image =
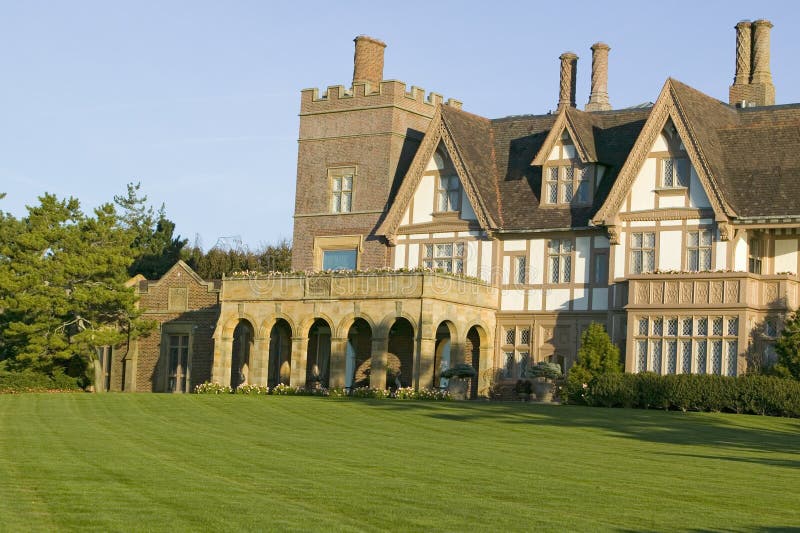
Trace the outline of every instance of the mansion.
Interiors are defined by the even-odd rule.
[[[735,75],[727,104],[668,77],[653,104],[614,109],[608,93],[609,45],[593,44],[590,100],[581,110],[576,103],[577,55],[561,54],[558,105],[554,113],[488,119],[463,110],[461,102],[383,77],[384,42],[363,35],[356,38],[352,84],[301,91],[292,274],[236,273],[220,281],[205,281],[180,262],[158,281],[133,279],[146,315],[161,323],[157,332],[113,356],[104,367],[107,390],[185,392],[202,383],[346,387],[442,387],[441,370],[463,361],[479,370],[470,394],[484,397],[492,386],[515,383],[535,361],[553,361],[566,370],[575,362],[583,330],[594,321],[602,323],[623,354],[627,372],[741,374],[774,358],[772,346],[787,314],[799,305],[800,151],[800,104],[776,105],[770,66],[770,21],[760,20],[736,24]]]

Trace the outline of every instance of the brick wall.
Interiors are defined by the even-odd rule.
[[[412,160],[436,107],[423,99],[419,90],[408,94],[402,82],[380,82],[374,94],[364,94],[365,85],[356,83],[352,93],[346,93],[342,87],[331,87],[326,97],[319,98],[316,90],[307,90],[302,93],[293,247],[293,270],[313,270],[314,238],[318,236],[361,235],[365,237],[360,262],[362,270],[389,266],[389,251],[384,240],[373,234]],[[356,168],[353,190],[352,214],[330,215],[330,186],[328,180],[328,168],[335,166],[352,166]]]
[[[139,284],[139,307],[144,310],[143,318],[157,322],[157,326],[150,334],[135,341],[131,356],[136,356],[135,373],[135,390],[141,392],[145,391],[160,392],[164,389],[165,362],[161,359],[162,347],[162,331],[166,334],[171,328],[182,334],[190,334],[191,375],[189,390],[198,384],[210,379],[213,360],[213,334],[219,315],[219,291],[210,284],[199,280],[189,267],[182,263],[178,263],[158,281],[147,281]],[[111,390],[123,390],[123,360],[127,354],[125,348],[121,347],[114,352],[114,362],[112,368]],[[185,311],[169,310],[169,288],[187,288],[187,305]],[[125,364],[125,372],[133,372],[133,366],[129,360]]]

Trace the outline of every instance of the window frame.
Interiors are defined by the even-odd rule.
[[[161,334],[161,350],[163,365],[163,373],[162,390],[168,393],[183,394],[191,392],[191,384],[193,357],[194,331],[193,325],[185,324],[171,324],[168,326],[164,325]],[[170,391],[171,367],[171,352],[173,347],[172,342],[173,337],[186,338],[186,345],[178,344],[177,349],[184,348],[186,351],[186,359],[182,374],[178,374],[176,378],[176,387]],[[184,390],[179,390],[177,383],[182,380],[184,385]],[[180,353],[178,355],[178,367],[181,368]]]
[[[644,230],[640,231],[633,231],[629,232],[628,253],[628,271],[630,275],[648,274],[654,272],[658,269],[657,258],[658,260],[658,238],[659,232],[655,230]],[[642,253],[642,266],[644,266],[644,251],[651,251],[653,255],[651,270],[643,270],[636,272],[635,267],[634,254],[637,250]],[[644,247],[644,236],[648,234],[653,234],[653,243],[652,247]],[[638,247],[634,247],[634,235],[642,234],[642,246]]]
[[[546,251],[545,249],[547,259],[545,285],[567,285],[575,282],[575,238],[552,238],[547,240]],[[559,257],[559,269],[557,282],[553,280],[553,257]],[[563,258],[569,258],[569,279],[564,279]],[[562,250],[562,245],[567,242],[570,243],[570,250],[566,252]],[[558,242],[558,248],[556,253],[552,253],[554,242]]]
[[[691,182],[691,162],[687,155],[678,156],[670,154],[671,155],[659,158],[659,188],[670,190],[688,190]],[[672,168],[672,184],[667,184],[667,173],[666,171],[668,162]],[[684,166],[685,174],[685,183],[681,184],[679,179],[680,175],[679,169],[681,165]]]
[[[594,199],[596,170],[596,165],[591,163],[584,164],[579,161],[569,160],[548,162],[543,168],[541,206],[584,206],[591,205]],[[550,191],[552,186],[556,186],[556,202],[550,201]],[[586,192],[586,200],[578,201],[582,183]],[[565,200],[567,184],[571,186],[571,200]],[[555,170],[557,179],[553,180],[553,170]],[[570,171],[572,176],[568,177]]]
[[[714,253],[714,231],[712,227],[700,227],[687,229],[685,233],[686,242],[684,247],[685,251],[685,261],[684,268],[686,272],[708,272],[713,270]],[[707,250],[708,264],[708,268],[703,268],[700,263],[701,253],[702,250]],[[690,256],[692,251],[697,251],[697,258],[698,266],[696,270],[692,268],[690,262]],[[690,235],[697,232],[697,245],[690,245]],[[704,245],[702,239],[702,233],[708,233],[708,244]]]
[[[509,285],[525,285],[529,283],[529,267],[527,253],[523,252],[508,254],[510,260]],[[522,263],[522,267],[520,271],[520,260]]]
[[[451,270],[441,269],[452,274],[464,274],[466,271],[468,248],[466,241],[460,240],[443,240],[441,241],[430,241],[420,243],[420,257],[419,264],[426,268],[437,270],[441,268],[436,266],[436,261],[451,261]],[[436,256],[437,246],[446,246],[451,245],[451,255],[447,256]],[[428,247],[431,247],[431,256],[426,255]],[[461,267],[460,271],[456,269],[457,262],[460,262]],[[459,247],[461,247],[461,254],[456,253]]]
[[[435,176],[434,199],[434,214],[461,213],[463,189],[459,176],[454,172],[445,174],[441,171]],[[447,209],[442,209],[440,201],[442,193],[446,194],[448,204]],[[455,183],[455,187],[442,188],[442,180],[447,179],[449,184]],[[451,205],[450,195],[455,192],[456,206]]]
[[[328,211],[332,214],[348,214],[353,212],[354,193],[357,171],[357,166],[337,166],[328,168],[328,184],[329,198]],[[349,203],[347,211],[342,209],[342,198],[349,193]],[[345,179],[350,177],[350,185],[349,189],[344,189]],[[340,179],[340,185],[338,190],[335,184]],[[337,197],[338,199],[338,210],[337,207]]]

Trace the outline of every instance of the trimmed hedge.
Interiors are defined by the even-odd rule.
[[[69,376],[60,371],[51,376],[47,374],[39,373],[28,371],[18,372],[0,371],[0,393],[46,392],[49,391],[74,391],[81,390],[77,383],[77,379]]]
[[[752,375],[734,377],[686,374],[661,376],[653,373],[626,374],[603,374],[587,384],[572,387],[567,394],[570,403],[580,403],[591,406],[697,411],[728,412],[791,417],[800,417],[800,382],[772,376]]]

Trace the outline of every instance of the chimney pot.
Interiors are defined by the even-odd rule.
[[[558,58],[561,60],[560,71],[560,89],[558,107],[560,109],[567,106],[572,107],[576,107],[576,84],[577,64],[578,56],[571,52],[565,52]]]
[[[610,48],[606,43],[598,42],[591,46],[592,54],[592,64],[591,89],[589,101],[585,107],[585,111],[596,111],[611,110],[608,94],[608,56]]]
[[[375,38],[364,35],[359,35],[354,40],[355,44],[354,61],[353,84],[358,83],[369,83],[371,90],[377,90],[383,78],[384,57],[385,43]]]

